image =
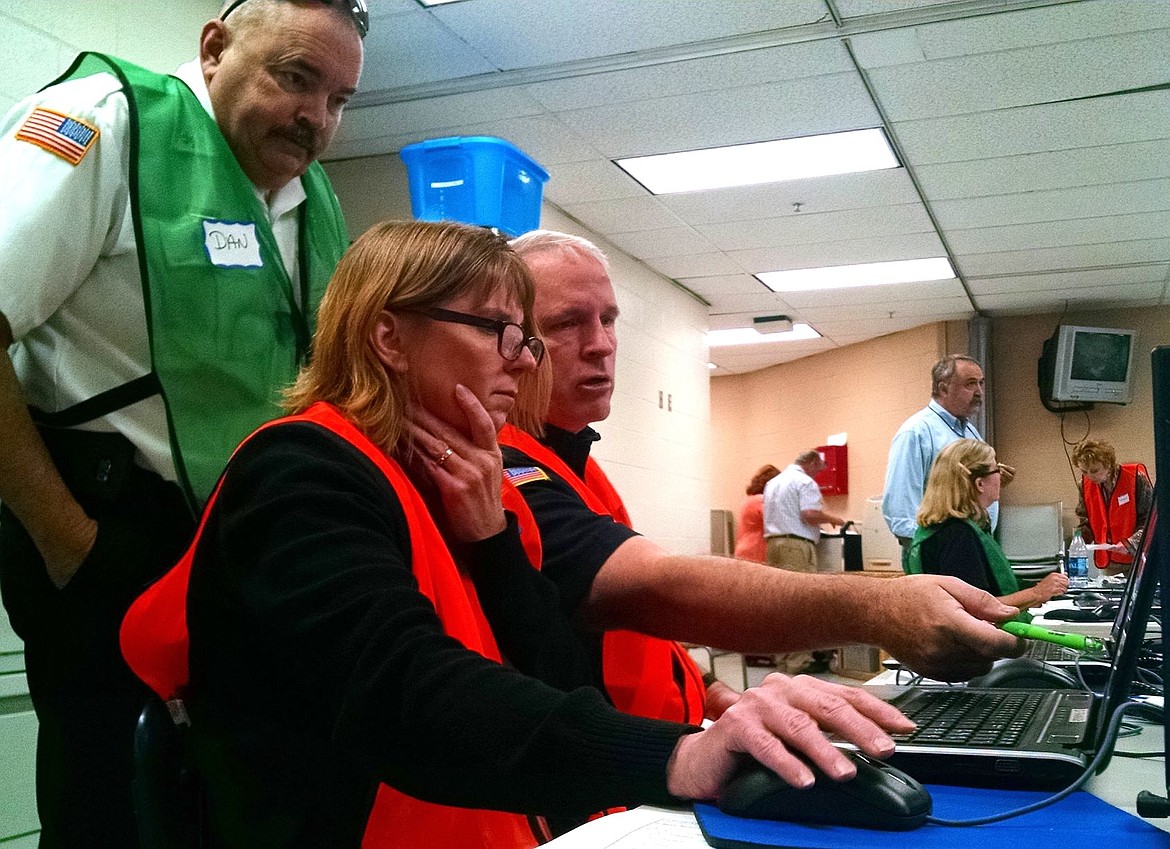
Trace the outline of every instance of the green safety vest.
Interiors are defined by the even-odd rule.
[[[337,199],[320,164],[313,163],[301,179],[308,199],[300,209],[299,305],[263,206],[213,118],[183,82],[101,54],[83,52],[58,82],[108,71],[120,80],[130,108],[130,198],[145,305],[153,374],[133,383],[150,387],[100,414],[160,392],[165,404],[172,455],[180,483],[193,506],[201,505],[211,492],[233,449],[256,427],[279,414],[280,392],[293,381],[309,350],[322,293],[349,241]],[[244,248],[244,264],[227,267],[223,244]]]
[[[963,519],[975,532],[987,559],[997,588],[996,596],[1005,596],[1019,591],[1020,587],[1017,579],[1004,552],[996,540],[975,522],[969,519]],[[921,562],[921,544],[938,530],[939,525],[928,527],[918,527],[912,539],[906,562],[905,570],[907,574],[920,574],[924,572]],[[1026,611],[1013,618],[1019,621],[1028,622],[1033,618]]]

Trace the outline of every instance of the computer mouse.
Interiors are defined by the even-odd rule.
[[[857,766],[856,778],[842,782],[834,781],[814,765],[808,764],[816,779],[812,787],[802,789],[794,788],[773,772],[754,761],[730,780],[717,804],[724,813],[742,817],[814,824],[889,830],[910,830],[921,826],[932,811],[932,800],[927,790],[917,781],[899,770],[854,751],[842,750]]]
[[[1043,690],[1066,689],[1083,689],[1076,678],[1065,670],[1028,657],[1020,657],[997,660],[988,673],[969,680],[966,685],[971,688],[996,689],[1038,689]]]

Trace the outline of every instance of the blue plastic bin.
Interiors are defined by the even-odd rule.
[[[451,220],[497,228],[515,237],[539,227],[543,188],[549,174],[538,164],[509,142],[493,136],[435,138],[403,147],[399,154],[407,167],[412,213],[417,220]]]

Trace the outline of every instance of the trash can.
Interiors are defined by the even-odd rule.
[[[822,532],[820,545],[818,547],[818,561],[826,561],[818,571],[859,571],[863,570],[862,547],[862,536],[853,521],[847,521],[839,530],[833,533]]]

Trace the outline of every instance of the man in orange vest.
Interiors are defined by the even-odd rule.
[[[1082,537],[1086,543],[1105,546],[1094,551],[1095,565],[1106,575],[1127,573],[1140,546],[1144,529],[1153,504],[1153,487],[1145,467],[1141,463],[1117,464],[1114,446],[1103,440],[1086,440],[1075,447],[1071,458],[1082,475],[1080,498],[1076,511]]]
[[[563,606],[582,623],[583,636],[596,652],[598,673],[616,705],[615,689],[622,689],[636,710],[689,702],[688,681],[694,670],[662,641],[616,645],[614,631],[634,632],[750,653],[765,653],[822,648],[851,643],[879,645],[922,674],[948,680],[965,680],[1016,649],[1015,641],[991,625],[1017,612],[959,581],[933,576],[890,579],[791,573],[744,561],[671,553],[632,530],[620,498],[588,453],[599,436],[589,425],[608,417],[614,384],[618,307],[604,254],[586,239],[538,230],[513,240],[512,247],[525,259],[536,281],[535,315],[542,330],[552,366],[550,396],[523,385],[511,421],[501,434],[506,474],[534,515],[541,548],[541,568],[560,588]],[[707,692],[706,715],[716,717],[739,697],[732,689],[717,683]],[[635,653],[646,650],[644,663]],[[673,683],[679,696],[667,692]]]

